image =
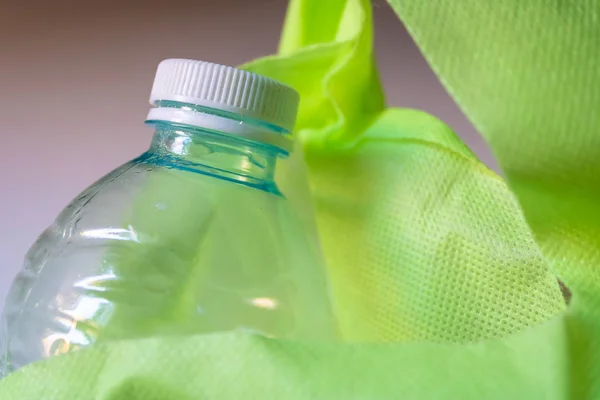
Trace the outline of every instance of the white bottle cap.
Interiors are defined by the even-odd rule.
[[[234,113],[265,122],[291,132],[294,126],[299,102],[299,95],[294,89],[275,80],[253,73],[227,66],[206,62],[184,59],[168,59],[161,62],[158,67],[149,102],[153,105],[162,100],[182,102]]]

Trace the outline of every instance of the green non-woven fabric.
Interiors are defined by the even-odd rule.
[[[390,0],[439,76],[467,115],[489,142],[512,189],[518,198],[538,242],[553,269],[574,293],[573,302],[577,308],[583,302],[593,301],[597,305],[600,298],[600,207],[600,148],[599,121],[600,93],[597,89],[600,73],[596,65],[600,55],[600,3],[593,1],[534,1],[504,0],[489,2],[470,0],[450,2],[439,0]]]
[[[554,273],[564,281],[572,293],[572,312],[578,323],[578,340],[571,343],[581,357],[572,366],[572,389],[581,397],[600,398],[600,228],[600,144],[598,108],[600,104],[600,73],[596,64],[600,54],[600,3],[593,1],[500,0],[492,2],[469,0],[451,2],[438,0],[419,1],[407,0],[390,0],[434,69],[463,110],[490,144],[511,188],[517,197],[538,244]]]
[[[296,129],[297,145],[302,147],[317,225],[332,284],[337,315],[345,341],[429,340],[443,342],[464,342],[493,337],[501,337],[550,318],[565,306],[555,277],[550,273],[513,196],[500,178],[482,164],[445,124],[422,112],[408,109],[385,109],[372,52],[373,39],[370,1],[330,0],[324,8],[315,0],[296,0],[291,3],[282,38],[280,55],[259,60],[244,66],[250,70],[273,77],[296,88],[301,95],[300,116]],[[283,186],[293,171],[287,171],[282,180]]]
[[[547,399],[596,398],[598,388],[594,380],[597,326],[586,306],[566,311],[555,275],[549,271],[548,259],[555,272],[558,261],[549,254],[502,157],[498,157],[518,195],[517,199],[501,179],[481,163],[447,126],[423,112],[405,109],[386,109],[372,54],[371,3],[365,0],[292,0],[283,35],[280,54],[250,63],[245,67],[294,85],[303,97],[295,143],[301,156],[282,176],[282,187],[292,192],[306,180],[311,202],[299,202],[304,214],[314,217],[331,280],[335,310],[347,343],[330,344],[298,343],[239,334],[161,337],[112,342],[33,364],[0,381],[0,399],[149,399],[320,398],[324,399],[455,398],[508,398]],[[413,31],[437,32],[438,39],[465,3],[467,16],[474,21],[491,10],[477,2],[394,1]],[[464,55],[437,47],[427,54],[438,63],[475,52],[475,59],[488,51],[465,45]],[[561,265],[577,264],[595,251],[593,247],[578,253],[555,249]],[[543,139],[524,153],[523,165],[539,154],[552,153]],[[509,32],[511,11],[506,10],[495,22]],[[516,131],[512,140],[526,142],[525,137],[536,131]],[[593,297],[594,290],[575,290],[574,304],[590,304],[577,299],[580,292]],[[454,71],[437,69],[446,84]],[[464,18],[454,23],[466,32],[470,26]],[[586,280],[559,274],[569,284]],[[541,210],[546,208],[542,197],[531,196]],[[499,62],[497,67],[516,71],[516,67]],[[513,99],[494,97],[494,106]],[[522,85],[530,85],[526,77],[515,75]],[[467,93],[469,88],[461,86],[452,93]],[[530,190],[537,193],[536,179],[531,180]],[[501,114],[489,123],[506,122]],[[560,226],[574,226],[564,217]],[[489,141],[498,154],[498,143]]]
[[[432,399],[506,399],[551,400],[568,398],[568,361],[565,347],[568,325],[566,320],[558,319],[534,329],[502,340],[462,345],[421,343],[321,345],[286,342],[246,335],[228,334],[147,339],[133,342],[123,341],[61,356],[18,371],[4,380],[0,386],[0,399],[26,399],[49,400],[62,399],[130,400],[269,399],[303,400],[310,399]]]

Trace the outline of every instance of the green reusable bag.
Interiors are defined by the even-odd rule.
[[[0,381],[0,399],[198,399],[283,398],[287,399],[490,398],[564,399],[600,398],[597,304],[600,300],[596,268],[598,216],[594,209],[596,165],[594,131],[595,79],[600,79],[592,66],[596,50],[598,7],[594,3],[502,0],[491,3],[478,1],[390,0],[446,86],[487,139],[496,154],[510,186],[481,163],[447,126],[422,111],[386,108],[373,59],[371,5],[367,0],[292,0],[278,55],[251,62],[245,67],[293,85],[303,95],[296,135],[297,156],[281,174],[281,185],[319,236],[332,285],[334,306],[345,344],[319,344],[292,342],[234,333],[114,341],[28,366]],[[573,301],[567,310],[556,279],[561,278],[573,292]]]

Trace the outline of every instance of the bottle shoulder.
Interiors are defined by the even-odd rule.
[[[62,241],[81,241],[100,237],[117,240],[135,240],[135,231],[138,235],[161,231],[168,235],[170,229],[184,231],[194,226],[200,226],[207,221],[232,224],[238,226],[242,224],[254,224],[276,226],[294,219],[285,197],[278,194],[217,178],[213,176],[146,162],[144,158],[137,158],[114,170],[83,191],[64,208],[49,230]]]

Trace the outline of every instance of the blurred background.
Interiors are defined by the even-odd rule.
[[[50,224],[58,212],[83,189],[110,170],[144,151],[150,142],[152,131],[143,124],[149,106],[147,102],[156,66],[160,60],[173,57],[190,58],[235,65],[275,52],[287,4],[287,0],[196,0],[192,1],[118,0],[30,0],[12,1],[0,1],[0,134],[2,139],[0,161],[0,221],[2,229],[0,244],[0,306],[13,277],[21,265],[24,254],[40,232]],[[486,163],[494,168],[491,154],[480,137],[444,90],[393,12],[383,0],[375,0],[376,52],[389,105],[416,108],[433,114],[451,126]]]

